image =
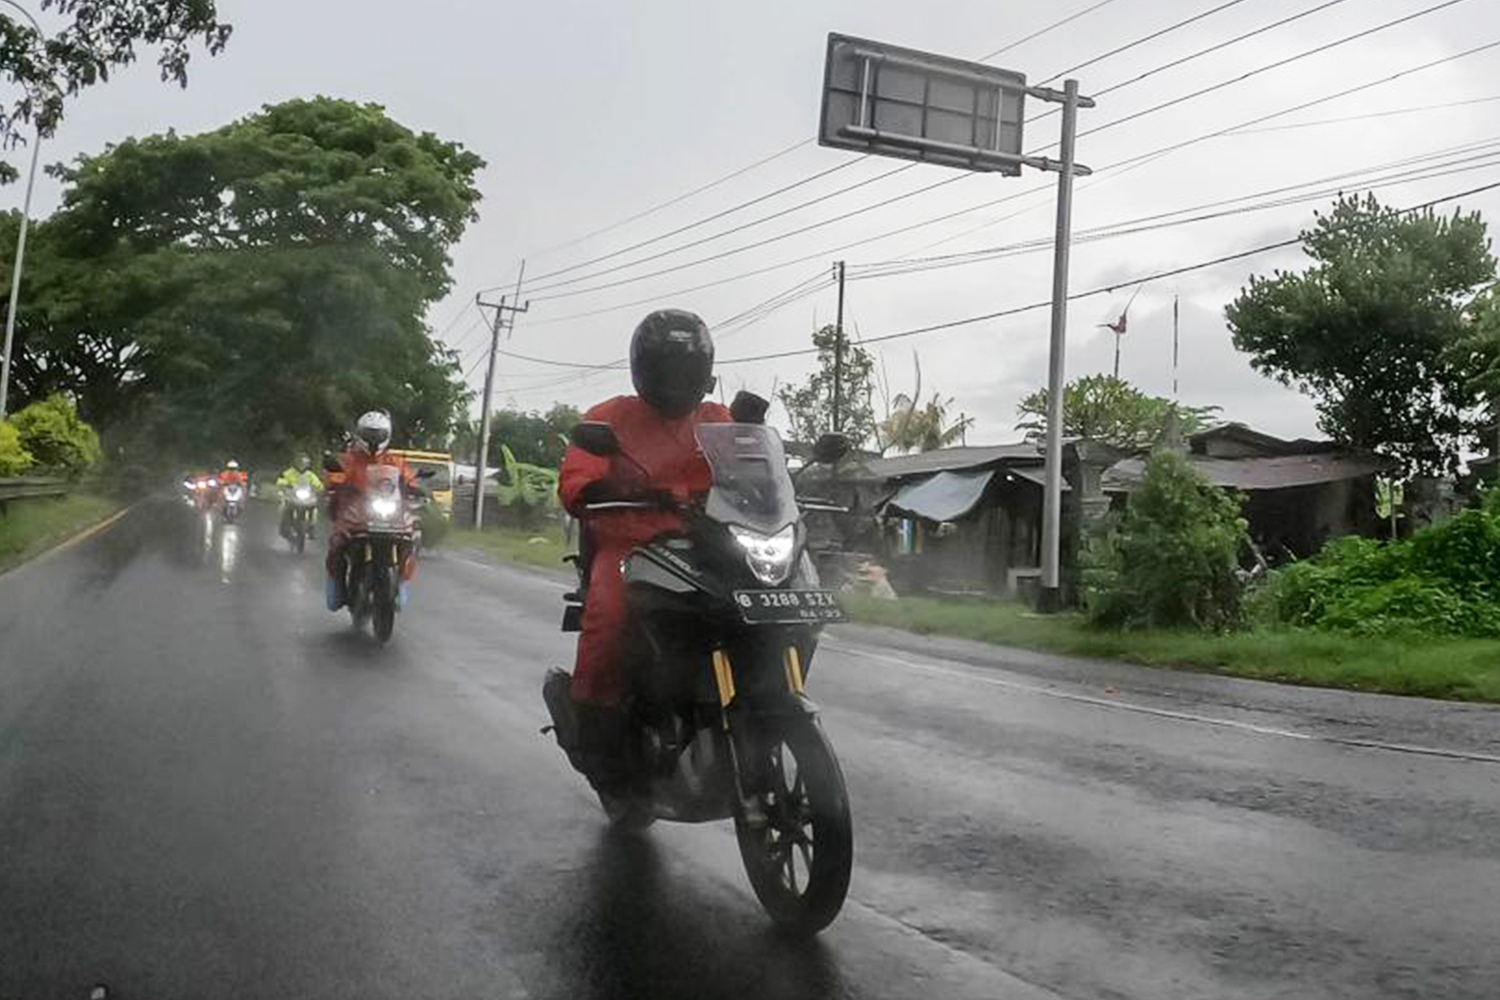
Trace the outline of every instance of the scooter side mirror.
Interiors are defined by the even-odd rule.
[[[611,425],[597,421],[586,421],[573,426],[569,436],[571,444],[592,455],[599,457],[609,457],[620,453],[620,445]]]
[[[812,461],[819,464],[835,464],[850,452],[850,443],[844,435],[837,433],[825,433],[819,437],[813,446],[811,454]]]

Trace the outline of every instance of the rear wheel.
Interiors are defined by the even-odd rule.
[[[736,833],[747,874],[760,903],[777,924],[801,933],[817,933],[836,917],[847,894],[852,864],[852,825],[844,780],[834,752],[817,720],[809,715],[788,720],[778,731],[770,732],[757,750],[760,758],[746,769],[761,776],[761,787],[752,789],[763,817],[748,818],[743,807],[736,812]]]

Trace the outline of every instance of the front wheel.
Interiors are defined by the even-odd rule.
[[[777,924],[800,933],[814,934],[828,925],[840,910],[847,893],[852,865],[852,827],[847,792],[840,766],[824,731],[813,716],[799,716],[774,725],[757,744],[758,760],[740,762],[745,773],[760,775],[755,788],[748,789],[762,815],[748,816],[744,806],[736,810],[736,833],[746,872],[759,901]]]

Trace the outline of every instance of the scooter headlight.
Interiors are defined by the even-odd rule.
[[[730,525],[729,530],[732,536],[745,553],[748,566],[759,581],[769,586],[776,586],[785,581],[790,574],[794,563],[796,531],[794,525],[789,525],[770,537],[740,526]]]
[[[393,497],[384,496],[372,498],[369,502],[368,509],[372,518],[380,520],[390,520],[395,518],[400,508],[399,500]]]
[[[313,498],[311,488],[306,486],[297,486],[294,491],[294,496],[297,501],[304,504],[311,502]]]

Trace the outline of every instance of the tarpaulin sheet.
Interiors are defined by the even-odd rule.
[[[991,469],[974,472],[940,472],[920,482],[904,486],[886,503],[886,510],[941,523],[958,520],[969,514],[981,499],[995,472]]]

